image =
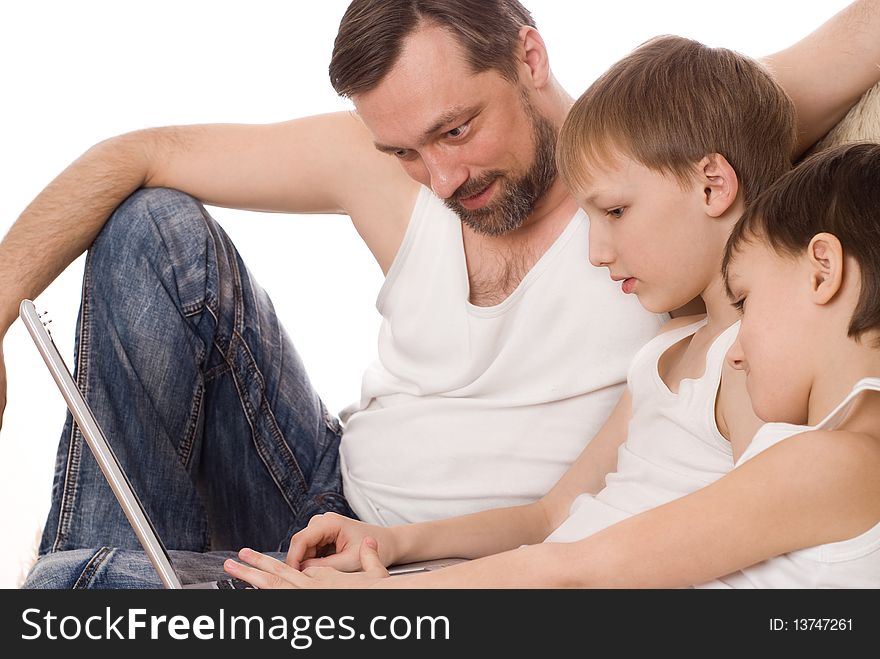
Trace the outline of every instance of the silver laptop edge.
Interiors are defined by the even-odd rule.
[[[20,305],[20,315],[61,392],[92,453],[150,560],[166,588],[172,589],[189,588],[218,588],[221,582],[210,582],[182,585],[172,567],[169,555],[100,427],[72,377],[50,334],[44,325],[32,301],[24,299]],[[459,562],[464,559],[453,558],[433,560],[388,567],[391,575],[429,571]]]
[[[32,301],[23,299],[20,306],[20,316],[50,371],[89,447],[138,538],[166,588],[179,589],[183,587],[172,568],[168,554],[151,523],[101,429],[94,420],[94,416],[75,383],[61,355],[40,318]]]

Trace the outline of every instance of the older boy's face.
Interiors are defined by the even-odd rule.
[[[728,362],[735,368],[746,371],[747,387],[756,415],[763,420],[802,424],[807,422],[809,396],[812,380],[810,360],[816,342],[809,342],[810,329],[815,320],[808,313],[815,306],[810,303],[809,273],[804,268],[804,259],[782,258],[765,245],[746,243],[735,256],[729,267],[728,283],[735,305],[741,308],[741,325],[737,340],[728,353]]]
[[[353,98],[359,115],[373,135],[377,148],[397,158],[410,177],[433,190],[472,230],[491,235],[503,234],[520,227],[556,178],[555,159],[556,128],[525,100],[520,87],[510,83],[493,70],[474,74],[465,60],[454,37],[441,28],[427,27],[417,31],[407,39],[399,60],[376,89]]]
[[[721,259],[721,247],[710,219],[703,214],[702,191],[697,183],[684,188],[677,179],[656,172],[625,156],[619,156],[610,164],[592,166],[588,188],[575,192],[575,198],[590,218],[589,247],[590,261],[594,266],[607,268],[612,279],[622,282],[622,292],[637,295],[641,304],[648,310],[659,313],[674,310],[700,295],[716,277]]]

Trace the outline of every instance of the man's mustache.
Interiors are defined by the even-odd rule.
[[[493,171],[482,174],[478,179],[470,179],[464,183],[453,193],[452,198],[455,201],[459,201],[463,198],[471,197],[481,192],[491,184],[496,179],[501,177],[503,173],[496,171]]]

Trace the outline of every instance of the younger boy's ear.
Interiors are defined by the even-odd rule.
[[[807,249],[807,254],[810,266],[811,297],[815,303],[824,305],[831,301],[841,288],[844,274],[844,258],[842,246],[837,237],[832,234],[822,232],[813,237]]]
[[[712,217],[720,217],[730,209],[737,197],[739,185],[737,176],[733,168],[724,156],[714,152],[703,158],[698,165],[698,174],[703,190],[706,214]]]

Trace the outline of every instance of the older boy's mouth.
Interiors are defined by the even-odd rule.
[[[637,279],[633,277],[623,277],[611,276],[611,279],[616,282],[622,282],[621,286],[622,290],[625,294],[629,294],[633,293],[635,286],[637,282]]]

